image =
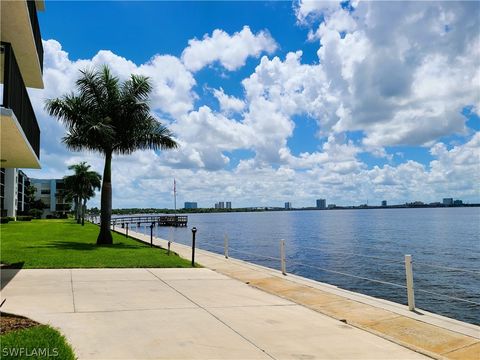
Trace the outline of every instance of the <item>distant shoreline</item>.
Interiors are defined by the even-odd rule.
[[[314,207],[307,207],[286,209],[279,207],[255,207],[243,208],[221,209],[208,208],[186,209],[176,209],[140,208],[112,209],[112,215],[152,214],[172,214],[213,213],[225,213],[248,212],[296,211],[313,210],[323,211],[346,210],[359,210],[382,209],[407,209],[430,208],[455,208],[476,207],[480,207],[480,203],[471,204],[453,205],[448,206],[440,204],[441,205],[418,204],[410,203],[408,204],[380,206],[369,206],[365,205],[357,206],[337,206],[323,209]],[[91,213],[96,213],[95,208],[91,210]]]

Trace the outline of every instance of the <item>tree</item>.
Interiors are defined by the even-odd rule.
[[[68,169],[74,171],[75,174],[64,177],[64,181],[66,193],[66,196],[70,197],[74,200],[75,218],[77,219],[77,223],[81,223],[83,227],[84,224],[86,201],[95,195],[95,190],[101,188],[101,175],[94,171],[90,171],[91,166],[84,162],[81,163],[69,166]]]
[[[63,178],[65,187],[64,195],[66,201],[73,201],[74,205],[74,210],[73,208],[74,216],[75,220],[79,223],[79,203],[78,190],[76,186],[76,184],[75,175],[69,175],[71,176],[66,176]]]
[[[95,192],[93,188],[88,189],[90,190],[85,191],[85,192],[83,195],[83,203],[81,211],[81,222],[82,226],[84,226],[86,210],[87,199],[88,201],[90,198],[95,196]],[[98,186],[94,186],[99,189],[100,189],[101,180],[101,176],[97,173],[97,174],[99,177],[98,182]]]
[[[69,149],[76,151],[87,150],[101,153],[105,157],[105,162],[101,192],[101,219],[100,232],[97,239],[97,244],[112,244],[112,237],[110,227],[112,203],[111,163],[113,154],[130,154],[137,150],[146,149],[160,150],[172,149],[178,146],[171,132],[151,115],[148,99],[152,88],[149,78],[139,75],[131,75],[129,79],[120,83],[119,79],[111,74],[107,65],[98,70],[88,71],[81,71],[81,76],[76,82],[78,93],[65,95],[60,98],[47,100],[45,107],[49,114],[57,118],[67,126],[67,133],[62,140]]]
[[[32,185],[28,185],[25,189],[24,198],[25,196],[25,211],[28,212],[32,207],[33,202],[34,204],[35,199],[36,187]]]

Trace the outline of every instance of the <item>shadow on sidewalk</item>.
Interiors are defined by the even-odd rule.
[[[2,264],[0,274],[0,289],[3,289],[14,277],[23,267],[24,266],[24,262],[16,262],[18,263],[8,264]]]

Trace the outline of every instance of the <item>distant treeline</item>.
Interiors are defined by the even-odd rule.
[[[256,212],[270,210],[266,208],[246,208],[224,209],[205,208],[189,209],[177,209],[176,211],[172,209],[145,208],[129,208],[127,209],[113,209],[111,214],[118,215],[145,214],[172,214],[177,213],[177,214],[200,213],[208,213],[231,212]],[[94,212],[94,208],[90,211]]]
[[[378,206],[359,205],[361,206],[336,206],[324,209],[320,209],[315,207],[308,207],[287,209],[280,207],[251,207],[245,208],[221,209],[209,208],[183,209],[172,210],[174,209],[144,208],[136,208],[112,209],[112,214],[115,215],[151,214],[176,214],[203,213],[224,213],[247,212],[281,211],[304,210],[320,210],[324,211],[328,210],[369,209],[395,209],[416,208],[461,207],[480,207],[480,204],[442,205],[444,204],[425,204],[417,202],[398,205]],[[95,207],[88,211],[89,214],[99,214],[100,210]]]

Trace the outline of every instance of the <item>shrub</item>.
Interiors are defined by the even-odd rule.
[[[33,218],[33,216],[17,216],[17,221],[31,221]]]
[[[55,217],[53,215],[49,214],[50,215],[46,215],[46,219],[54,219]]]
[[[33,217],[37,219],[40,219],[43,213],[43,211],[39,209],[31,209],[29,212],[29,214]]]
[[[0,223],[3,224],[8,223],[10,221],[10,217],[1,217],[0,219]]]

